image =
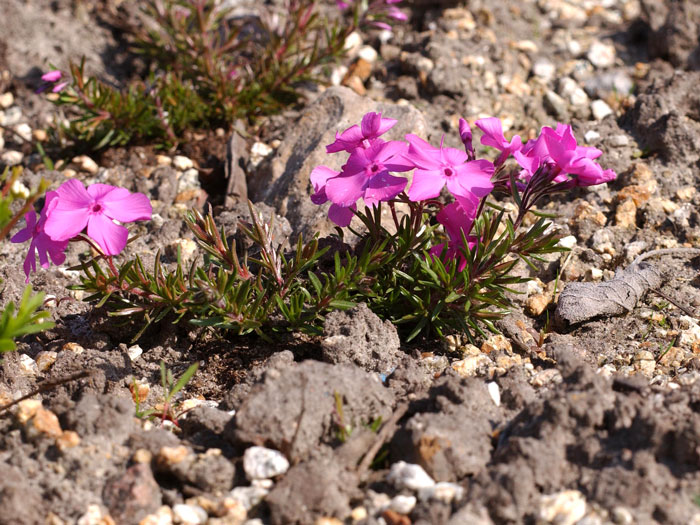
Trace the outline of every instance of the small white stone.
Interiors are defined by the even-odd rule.
[[[532,67],[532,71],[533,75],[540,78],[546,82],[550,81],[554,76],[556,71],[556,67],[552,62],[545,58],[538,58],[534,63]]]
[[[270,479],[253,479],[255,480],[251,480],[251,486],[269,490],[274,486],[274,481]]]
[[[237,501],[248,511],[257,505],[266,497],[270,490],[261,487],[251,486],[246,487],[236,487],[229,493],[229,497]]]
[[[263,142],[256,142],[250,149],[250,163],[254,166],[258,165],[269,155],[273,152],[272,148]]]
[[[614,45],[605,43],[598,41],[594,41],[590,47],[587,56],[588,60],[597,68],[604,68],[612,66],[615,63],[616,53]]]
[[[18,178],[11,184],[10,191],[12,195],[20,198],[27,199],[30,195],[30,191]]]
[[[586,143],[590,143],[598,140],[602,136],[597,131],[593,130],[588,130],[584,135],[584,140]]]
[[[14,129],[15,132],[26,141],[32,141],[32,127],[25,123],[20,123],[15,126]]]
[[[417,502],[417,498],[414,496],[398,495],[393,498],[389,504],[389,508],[393,510],[398,513],[406,515],[411,513],[415,506]]]
[[[618,134],[610,137],[608,141],[609,144],[614,147],[623,147],[629,145],[629,139],[626,135]]]
[[[434,486],[435,482],[420,465],[407,463],[403,461],[392,464],[387,480],[399,489],[406,488],[413,490],[418,490]]]
[[[158,166],[171,166],[173,162],[172,158],[166,155],[157,155],[156,158],[156,162]]]
[[[366,45],[360,48],[358,52],[358,57],[372,64],[376,61],[378,57],[378,53],[372,46]]]
[[[348,71],[348,67],[341,64],[340,65],[336,65],[332,68],[330,76],[330,81],[332,85],[337,86],[341,85],[344,78]]]
[[[476,377],[480,370],[484,370],[494,363],[490,359],[486,354],[480,354],[478,355],[473,355],[457,361],[454,361],[451,365],[452,369],[456,371],[461,377]]]
[[[29,356],[25,354],[21,354],[19,360],[19,364],[20,368],[24,374],[29,375],[35,375],[39,373],[39,369],[36,361]]]
[[[36,362],[39,372],[44,372],[50,368],[55,362],[57,358],[57,352],[53,351],[42,351],[37,354]]]
[[[562,238],[558,241],[557,245],[564,248],[569,249],[573,249],[574,245],[575,247],[577,243],[577,239],[574,235],[570,235]]]
[[[614,113],[612,109],[604,100],[598,99],[591,103],[591,109],[593,116],[597,120],[601,120],[610,115]]]
[[[129,357],[132,362],[142,355],[143,351],[143,349],[138,345],[133,345],[127,349],[127,353]]]
[[[0,134],[0,151],[2,151],[3,150],[5,145],[5,141],[1,133]]]
[[[13,105],[14,103],[14,98],[13,93],[9,92],[5,92],[5,93],[0,94],[0,108],[6,109]]]
[[[634,522],[634,518],[629,510],[625,507],[621,506],[617,506],[611,510],[611,517],[614,523],[620,525],[630,525]]]
[[[189,158],[185,156],[177,155],[172,159],[172,163],[173,167],[179,171],[185,171],[194,168],[194,162]]]
[[[95,504],[89,504],[87,508],[86,512],[77,520],[76,525],[99,525],[104,523],[103,518],[103,514],[101,509],[99,505]]]
[[[422,501],[437,500],[447,504],[460,500],[464,494],[464,488],[456,483],[448,482],[437,482],[434,486],[424,488],[419,491],[419,496]]]
[[[80,155],[72,159],[72,162],[77,165],[79,170],[93,175],[97,174],[99,168],[97,164],[93,159],[86,155]]]
[[[351,56],[358,52],[361,47],[363,43],[361,35],[356,31],[347,36],[344,43],[344,48]]]
[[[19,151],[13,150],[4,151],[0,157],[0,160],[8,166],[12,166],[19,165],[22,161],[24,157],[23,153]]]
[[[7,126],[13,126],[17,124],[21,121],[23,116],[22,111],[20,107],[15,105],[8,108],[0,115],[0,124]]]
[[[185,504],[177,504],[172,507],[175,522],[176,524],[187,525],[201,525],[207,522],[208,516],[206,511],[201,507],[197,505]]]
[[[178,187],[180,191],[183,191],[193,189],[197,189],[201,188],[201,183],[200,183],[198,170],[194,168],[191,168],[184,171],[180,176],[178,180]]]
[[[500,391],[499,387],[497,383],[492,381],[492,382],[487,383],[487,387],[489,394],[493,401],[496,406],[499,407],[501,403],[501,398]]]
[[[539,517],[546,523],[550,523],[560,525],[573,525],[585,516],[586,512],[586,502],[584,497],[579,491],[573,490],[567,490],[555,494],[542,496],[540,500]]]
[[[279,451],[263,447],[255,446],[246,449],[243,459],[243,466],[248,479],[267,479],[284,474],[289,468],[289,462]]]

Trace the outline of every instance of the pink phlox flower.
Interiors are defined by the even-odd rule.
[[[42,75],[41,78],[43,81],[52,83],[56,82],[61,79],[63,73],[59,70],[52,70]]]
[[[401,10],[394,6],[390,6],[387,10],[387,16],[388,16],[396,20],[403,21],[404,21],[408,20],[408,16],[403,12]]]
[[[476,120],[475,125],[480,128],[483,132],[481,143],[487,146],[493,147],[502,152],[495,163],[496,166],[500,166],[512,154],[522,148],[522,142],[519,135],[515,135],[510,141],[506,140],[502,128],[502,124],[499,118],[492,117]]]
[[[369,112],[363,116],[361,124],[352,126],[341,133],[336,133],[335,141],[326,147],[327,154],[342,151],[352,152],[361,147],[366,149],[372,145],[383,134],[394,126],[397,120],[388,118],[382,118],[381,113]]]
[[[617,175],[611,170],[603,170],[594,160],[602,155],[602,151],[597,148],[591,147],[578,146],[577,142],[570,125],[558,124],[556,130],[549,127],[543,127],[537,139],[528,142],[521,151],[513,154],[523,170],[520,177],[528,181],[536,171],[545,164],[549,165],[558,173],[553,180],[558,183],[569,180],[569,175],[574,176],[575,184],[579,186],[590,186],[613,180]]]
[[[433,246],[429,253],[433,256],[442,257],[444,261],[455,259],[459,260],[458,270],[462,271],[466,266],[466,260],[462,252],[464,248],[464,238],[467,242],[467,246],[471,251],[478,242],[477,237],[469,235],[476,217],[479,201],[474,196],[466,197],[458,197],[456,201],[444,207],[436,216],[439,223],[443,226],[448,237],[447,247],[444,243]]]
[[[410,134],[405,136],[410,145],[409,150],[405,157],[415,168],[412,184],[408,195],[413,202],[437,197],[445,185],[454,196],[467,197],[471,195],[481,198],[489,194],[494,187],[491,178],[495,170],[494,166],[491,162],[484,160],[470,160],[465,152],[452,148],[445,148],[441,142],[440,148],[436,148],[415,135]]]
[[[387,31],[391,31],[393,30],[392,26],[387,23],[379,21],[374,21],[370,24],[377,28],[383,30]]]
[[[326,166],[318,166],[311,171],[310,180],[314,189],[314,194],[311,195],[311,199],[314,204],[321,205],[328,201],[328,198],[325,191],[327,182],[330,178],[337,177],[340,173]],[[355,204],[346,207],[340,206],[332,202],[328,212],[329,219],[339,226],[344,227],[349,225],[354,214],[353,211],[357,209]]]
[[[337,6],[341,11],[347,9],[349,6],[350,8],[351,3],[344,2],[343,0],[336,0],[336,4]]]
[[[81,182],[72,179],[63,183],[57,190],[56,204],[48,211],[45,227],[46,232],[54,241],[66,241],[76,236],[87,227],[87,233],[107,255],[116,255],[122,251],[127,242],[128,230],[114,220],[123,223],[150,219],[152,214],[152,206],[147,196],[141,193],[131,193],[126,189],[104,184],[93,184],[86,189]]]
[[[62,72],[59,70],[52,70],[42,75],[41,78],[43,82],[36,91],[36,93],[40,93],[50,88],[53,93],[59,92],[68,85],[68,82],[63,82],[57,83],[62,77]]]
[[[366,205],[373,206],[380,201],[386,201],[392,199],[404,189],[407,182],[406,178],[392,176],[389,172],[406,172],[414,167],[403,158],[409,146],[403,142],[392,141],[388,142],[376,142],[366,149],[358,148],[351,154],[339,175],[326,180],[325,192],[328,199],[341,207],[349,207],[356,203],[362,197]]]
[[[47,212],[55,203],[55,199],[58,195],[54,190],[47,193],[44,207],[37,223],[35,211],[31,211],[25,214],[26,227],[17,232],[10,240],[14,243],[22,243],[31,240],[27,255],[23,264],[23,268],[26,276],[25,282],[28,283],[30,274],[36,271],[36,255],[38,254],[40,263],[43,268],[49,268],[49,258],[56,265],[62,264],[65,260],[65,251],[68,241],[54,241],[45,233],[44,228]]]
[[[469,123],[465,119],[461,118],[459,120],[459,130],[460,138],[465,147],[465,150],[468,156],[469,160],[474,160],[475,156],[475,152],[473,147],[472,138],[472,132]]]

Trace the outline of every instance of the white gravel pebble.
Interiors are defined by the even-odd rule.
[[[545,523],[560,525],[573,525],[585,516],[586,512],[586,502],[584,497],[579,491],[573,490],[567,490],[555,494],[542,496],[540,501],[539,516],[541,520]]]
[[[250,161],[253,166],[257,166],[269,155],[274,151],[269,145],[259,141],[254,143],[251,149]]]
[[[591,63],[597,68],[607,68],[615,64],[616,53],[614,45],[605,43],[598,41],[593,41],[586,56]]]
[[[189,158],[185,156],[177,155],[172,160],[172,164],[174,168],[180,171],[185,171],[194,168],[194,162]]]
[[[0,120],[0,124],[7,126],[13,126],[21,122],[22,118],[22,111],[20,107],[16,106],[13,106],[8,108],[4,111]]]
[[[372,64],[378,59],[378,53],[372,46],[366,45],[362,46],[358,52],[358,57]]]
[[[143,349],[138,345],[133,345],[127,349],[127,353],[129,357],[132,362],[142,355],[143,351]]]
[[[564,247],[562,248],[572,249],[577,243],[577,239],[574,235],[570,235],[562,238],[558,241],[557,246]]]
[[[14,103],[14,98],[13,93],[9,92],[5,92],[5,93],[0,94],[0,108],[6,109],[7,108],[11,107]]]
[[[586,143],[590,143],[598,140],[602,136],[597,131],[593,130],[590,130],[585,133],[584,138],[584,139]]]
[[[289,462],[279,451],[263,447],[255,446],[246,449],[243,459],[243,466],[248,479],[267,479],[284,474],[289,468]]]
[[[21,354],[19,360],[19,364],[20,368],[25,375],[36,375],[40,372],[36,361],[29,356],[25,354]]]
[[[449,504],[453,501],[458,501],[464,496],[464,488],[456,483],[448,482],[439,482],[431,487],[427,487],[419,491],[419,496],[422,501],[437,500]]]
[[[501,398],[499,386],[497,383],[492,381],[492,382],[487,383],[487,387],[489,394],[493,401],[496,406],[499,407],[501,403]]]
[[[182,504],[175,504],[173,508],[174,519],[176,524],[187,525],[201,525],[207,522],[208,516],[206,511],[201,507],[196,505]]]
[[[99,167],[93,159],[86,155],[80,155],[73,158],[72,162],[77,165],[79,170],[93,175],[97,174]]]
[[[609,115],[613,114],[613,110],[604,100],[599,99],[591,102],[591,109],[593,116],[596,120],[601,120]]]
[[[548,82],[553,79],[556,72],[556,67],[552,62],[545,58],[538,58],[534,63],[532,67],[532,71],[533,75],[540,78],[546,82]]]
[[[266,497],[270,490],[261,487],[251,486],[246,487],[236,487],[229,493],[229,497],[237,501],[248,511],[257,505]]]
[[[12,150],[4,151],[0,157],[0,160],[8,166],[12,166],[19,165],[22,161],[24,157],[23,153],[19,151]]]
[[[407,515],[411,513],[415,506],[417,502],[417,498],[415,496],[397,495],[390,501],[389,507],[396,512]]]
[[[193,189],[197,189],[201,188],[201,184],[199,179],[199,175],[197,169],[191,168],[183,172],[178,181],[178,190],[183,191]]]
[[[26,123],[20,123],[15,126],[14,129],[15,132],[26,141],[32,141],[32,128]]]
[[[416,491],[434,486],[435,482],[420,465],[407,463],[402,461],[393,464],[387,477],[387,480],[399,489],[406,488]]]

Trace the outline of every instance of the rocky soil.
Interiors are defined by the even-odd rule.
[[[126,250],[152,259],[159,248],[170,263],[178,248],[191,257],[198,252],[179,215],[187,206],[213,202],[219,223],[232,227],[245,212],[244,195],[278,216],[280,238],[313,231],[332,232],[323,211],[309,201],[311,167],[333,161],[323,153],[334,134],[372,110],[400,120],[391,139],[410,132],[458,147],[457,118],[501,117],[511,133],[531,138],[544,125],[571,121],[579,141],[603,149],[602,165],[619,173],[612,184],[572,192],[545,204],[573,250],[543,263],[496,334],[472,346],[457,335],[444,342],[425,340],[409,345],[364,306],[328,316],[322,338],[288,337],[272,344],[256,338],[232,338],[167,324],[148,331],[136,344],[131,342],[139,327],[119,324],[66,288],[78,282],[76,272],[58,266],[34,275],[31,283],[56,299],[48,304],[57,327],[26,339],[0,363],[0,407],[32,391],[36,394],[0,414],[0,524],[319,524],[700,524],[700,257],[670,254],[648,259],[661,273],[663,285],[624,315],[567,326],[553,323],[557,294],[568,282],[603,282],[648,250],[700,246],[700,3],[696,0],[534,0],[494,2],[412,2],[410,22],[387,40],[364,34],[345,65],[335,72],[336,87],[310,86],[304,104],[268,121],[259,137],[241,142],[230,185],[223,178],[227,138],[221,129],[194,137],[175,154],[159,154],[146,147],[112,150],[99,156],[78,158],[62,171],[47,171],[26,141],[41,139],[41,129],[56,111],[33,93],[41,71],[86,54],[92,71],[120,83],[132,73],[115,20],[135,8],[132,2],[4,1],[0,30],[0,165],[23,164],[29,186],[43,176],[57,185],[67,177],[119,185],[148,194],[154,202],[154,220],[135,228],[142,236]],[[176,425],[136,419],[133,390],[151,407],[161,402],[160,361],[178,376],[195,361],[201,367],[177,400],[185,412]],[[0,306],[21,296],[23,247],[4,242],[0,251]],[[81,247],[70,247],[67,262],[79,260]]]

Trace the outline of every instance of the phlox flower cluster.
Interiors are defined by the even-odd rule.
[[[40,265],[46,269],[49,265],[49,259],[56,265],[64,263],[67,243],[86,230],[88,235],[105,256],[118,255],[126,246],[129,230],[122,224],[140,220],[150,220],[152,213],[152,206],[147,196],[140,193],[131,193],[126,189],[104,184],[93,184],[86,188],[81,182],[72,179],[62,183],[57,190],[47,192],[44,206],[37,221],[35,210],[25,214],[26,227],[17,232],[10,240],[15,243],[31,242],[23,267],[28,281],[31,272],[36,271],[36,257],[38,253]]]
[[[329,218],[340,227],[348,226],[357,210],[358,203],[361,199],[366,207],[374,207],[383,201],[394,201],[406,188],[409,179],[394,174],[413,171],[412,182],[405,196],[409,201],[435,205],[438,209],[435,219],[444,227],[448,242],[431,247],[431,253],[449,259],[457,258],[460,271],[467,263],[461,255],[465,238],[470,249],[478,241],[470,233],[485,198],[505,180],[506,161],[512,157],[517,164],[514,175],[519,191],[535,185],[554,191],[576,186],[589,186],[607,182],[617,177],[612,170],[604,170],[594,161],[603,153],[597,148],[578,146],[570,125],[558,124],[556,128],[543,127],[538,137],[525,143],[516,135],[510,141],[505,138],[501,121],[496,118],[483,118],[474,123],[482,132],[481,143],[500,151],[495,161],[476,159],[472,141],[472,131],[466,120],[460,118],[459,131],[464,150],[444,146],[444,136],[438,148],[413,134],[405,135],[405,141],[386,141],[381,138],[397,121],[372,112],[363,117],[361,123],[336,134],[335,141],[326,147],[327,154],[345,152],[350,155],[339,172],[324,165],[311,170],[310,179],[313,188],[312,201],[319,205],[330,201]],[[445,206],[437,199],[445,186],[455,201]]]
[[[68,85],[68,81],[61,81],[62,76],[62,72],[59,70],[51,70],[41,76],[42,83],[36,91],[38,94],[50,88],[52,93],[57,93],[64,89]]]

